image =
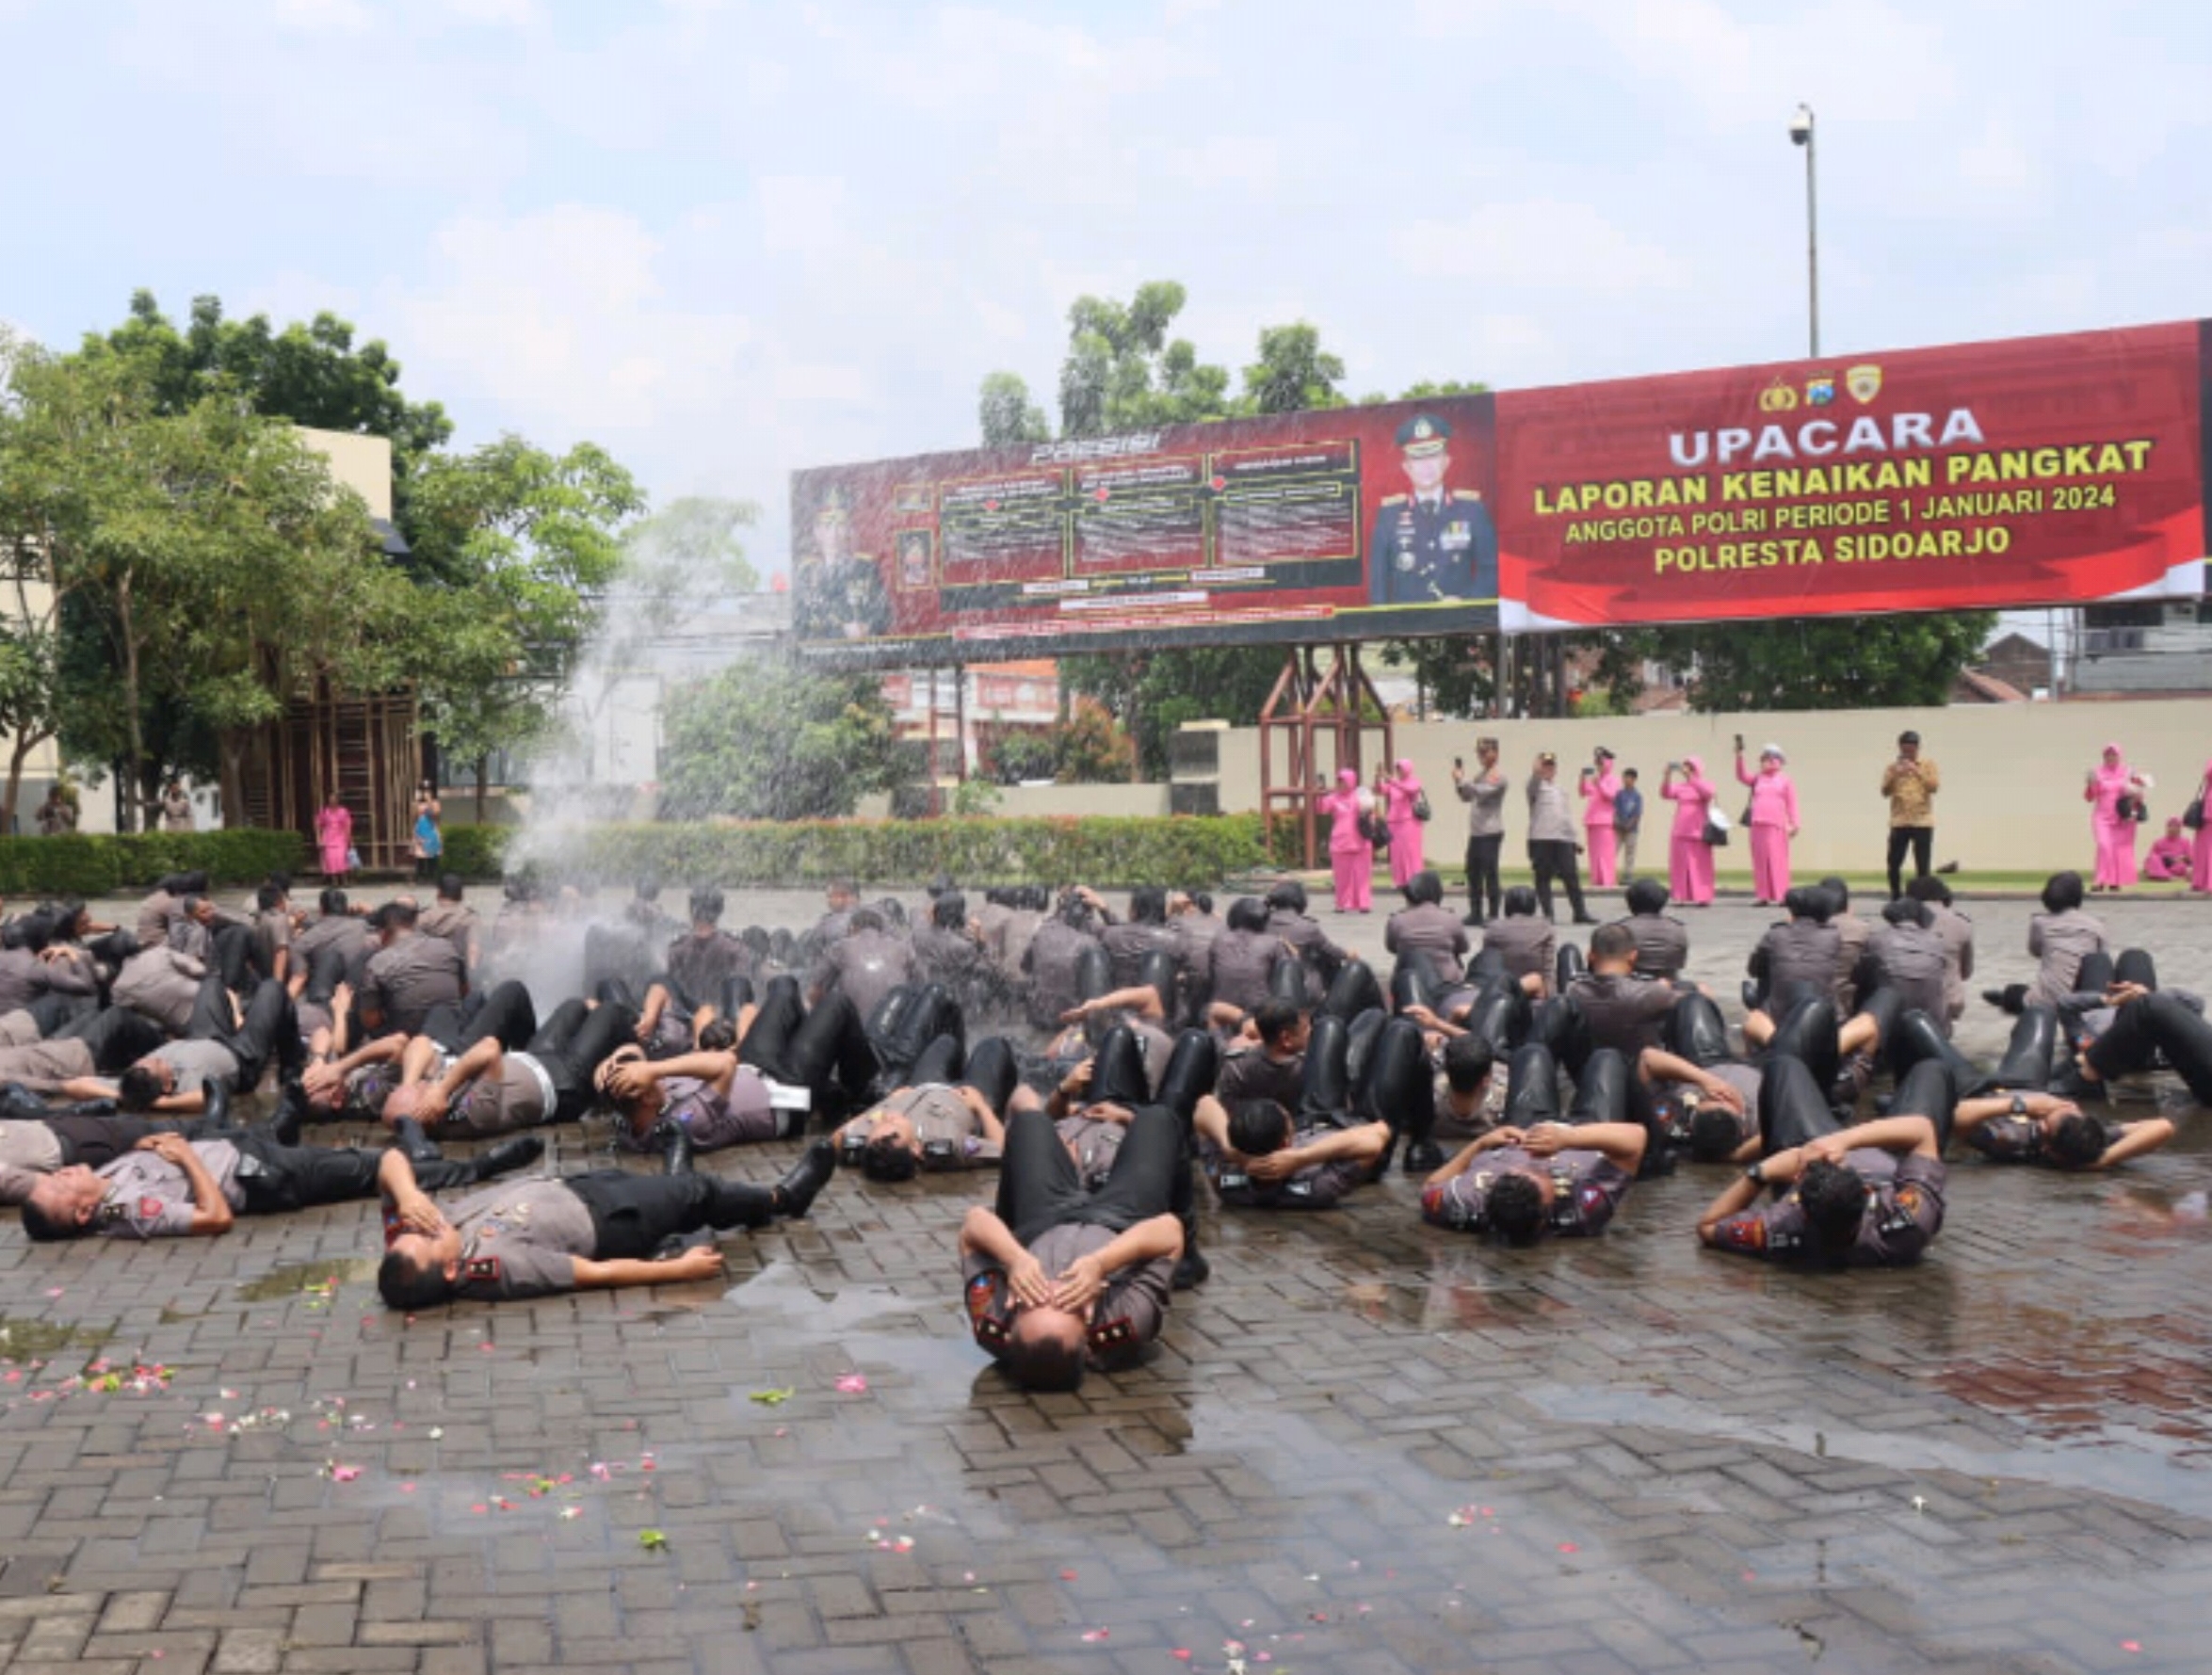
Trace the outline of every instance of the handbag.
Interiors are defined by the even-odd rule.
[[[1412,811],[1416,821],[1427,823],[1432,819],[1432,810],[1424,789],[1415,791]]]
[[[1386,852],[1390,846],[1390,836],[1386,821],[1377,814],[1371,812],[1360,815],[1360,833],[1378,854]]]
[[[2204,823],[2204,798],[2201,794],[2188,804],[2182,817],[2185,829],[2194,831],[2203,829]]]
[[[1730,840],[1731,826],[1727,815],[1717,809],[1708,807],[1704,827],[1701,834],[1702,841],[1708,846],[1715,847],[1727,846]]]
[[[346,852],[346,864],[348,871],[359,871],[362,864],[359,849],[350,846]]]

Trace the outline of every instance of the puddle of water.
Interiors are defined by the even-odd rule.
[[[2135,1427],[2106,1422],[2097,1427],[2097,1447],[1986,1447],[1941,1441],[1920,1432],[1868,1432],[1838,1425],[1832,1414],[1817,1421],[1750,1420],[1661,1393],[1561,1385],[1539,1385],[1526,1392],[1526,1398],[1555,1419],[1572,1423],[1631,1426],[1790,1450],[1811,1457],[1853,1460],[1898,1472],[1948,1471],[1981,1478],[2010,1477],[2153,1505],[2193,1517],[2212,1519],[2212,1473],[2191,1470],[2175,1460],[2172,1448]]]
[[[0,1317],[0,1361],[50,1361],[72,1349],[95,1350],[109,1342],[114,1329],[59,1325],[48,1322]]]
[[[326,1259],[319,1261],[283,1264],[273,1268],[258,1280],[239,1283],[235,1291],[240,1300],[250,1302],[269,1301],[315,1292],[334,1292],[340,1285],[372,1280],[379,1264],[374,1259]]]

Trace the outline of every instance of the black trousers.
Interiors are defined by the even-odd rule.
[[[591,1216],[595,1237],[593,1256],[597,1260],[646,1259],[667,1239],[708,1228],[760,1228],[775,1216],[772,1190],[703,1174],[643,1175],[612,1168],[564,1177],[562,1182],[584,1202]]]
[[[1119,1232],[1152,1217],[1174,1211],[1178,1174],[1186,1173],[1182,1135],[1174,1117],[1163,1106],[1148,1105],[1136,1110],[1106,1182],[1095,1192],[1087,1192],[1074,1159],[1044,1110],[1032,1108],[1017,1113],[1008,1123],[995,1205],[998,1215],[1025,1247],[1056,1226],[1085,1223]]]
[[[1767,1062],[1760,1086],[1757,1113],[1762,1141],[1762,1156],[1770,1156],[1845,1128],[1823,1089],[1800,1058],[1776,1056]],[[1927,1059],[1913,1066],[1897,1081],[1890,1110],[1894,1116],[1927,1116],[1934,1126],[1939,1152],[1949,1144],[1957,1095],[1955,1080],[1947,1065]]]
[[[620,1045],[634,1039],[638,1016],[627,1007],[607,1004],[592,1008],[580,997],[573,997],[560,1005],[523,1049],[543,1066],[555,1087],[557,1102],[550,1121],[575,1121],[589,1109],[595,1095],[593,1077],[598,1068]]]
[[[1465,862],[1471,912],[1479,923],[1498,916],[1502,893],[1499,864],[1504,837],[1502,833],[1470,836],[1467,844]]]
[[[1554,917],[1552,888],[1555,881],[1563,885],[1574,920],[1580,921],[1589,917],[1583,899],[1576,845],[1567,840],[1531,840],[1527,846],[1535,877],[1535,889],[1542,910],[1547,919]]]
[[[315,1206],[376,1198],[379,1193],[378,1172],[381,1150],[283,1145],[264,1134],[250,1131],[230,1138],[243,1155],[238,1179],[248,1215],[285,1214]],[[412,1165],[417,1184],[428,1193],[477,1183],[474,1164],[441,1159],[417,1160]]]
[[[2088,1063],[2106,1081],[2148,1068],[2159,1052],[2188,1087],[2198,1104],[2212,1104],[2212,1024],[2172,993],[2158,992],[2127,1002],[2118,1009],[2110,1025],[2087,1051]]]
[[[184,1039],[219,1042],[240,1061],[234,1090],[243,1094],[255,1090],[273,1058],[279,1063],[281,1075],[296,1074],[304,1060],[295,1005],[285,986],[272,979],[260,982],[252,990],[241,1021],[234,1028],[231,992],[220,976],[212,974],[202,982]]]
[[[497,1039],[505,1051],[525,1051],[540,1028],[528,990],[520,981],[507,980],[484,994],[468,997],[476,1004],[448,1003],[433,1007],[425,1019],[422,1032],[448,1053],[460,1054],[486,1039]]]
[[[1901,878],[1901,864],[1909,848],[1913,856],[1915,879],[1929,877],[1933,828],[1929,826],[1913,827],[1891,827],[1889,834],[1887,851],[1887,871],[1891,900],[1897,899],[1903,893]]]
[[[93,1055],[95,1073],[114,1076],[162,1045],[169,1039],[162,1028],[141,1015],[122,1007],[113,1007],[77,1019],[59,1031],[55,1039],[83,1040]]]
[[[776,1081],[811,1089],[819,1105],[835,1086],[841,1086],[849,1103],[864,1101],[878,1067],[875,1052],[850,998],[834,989],[809,1013],[804,1007],[796,977],[781,974],[767,984],[751,1023],[739,1045],[739,1060]]]
[[[188,1139],[221,1137],[202,1121],[114,1116],[56,1115],[46,1119],[46,1124],[59,1138],[64,1166],[81,1165],[97,1170],[136,1148],[137,1140],[159,1133],[177,1133]]]

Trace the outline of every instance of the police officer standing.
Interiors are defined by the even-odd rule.
[[[1444,480],[1449,470],[1451,427],[1441,418],[1420,413],[1403,423],[1395,435],[1413,492],[1385,497],[1379,509],[1369,545],[1372,603],[1377,605],[1422,604],[1446,601],[1494,602],[1497,596],[1497,540],[1494,522],[1478,492],[1445,490]]]

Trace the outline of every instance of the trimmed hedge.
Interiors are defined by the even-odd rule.
[[[1260,820],[1256,813],[1209,817],[1082,817],[614,825],[541,834],[545,870],[571,868],[608,878],[658,878],[672,885],[811,886],[845,876],[864,883],[912,883],[944,873],[967,885],[1081,880],[1102,886],[1208,882],[1268,866]],[[455,827],[445,830],[447,864],[470,877],[496,876],[513,827]]]
[[[305,841],[298,831],[229,829],[205,832],[105,835],[78,834],[51,837],[0,837],[0,895],[43,897],[109,895],[149,887],[170,873],[205,870],[218,884],[259,883],[272,872],[297,871],[305,857]]]

